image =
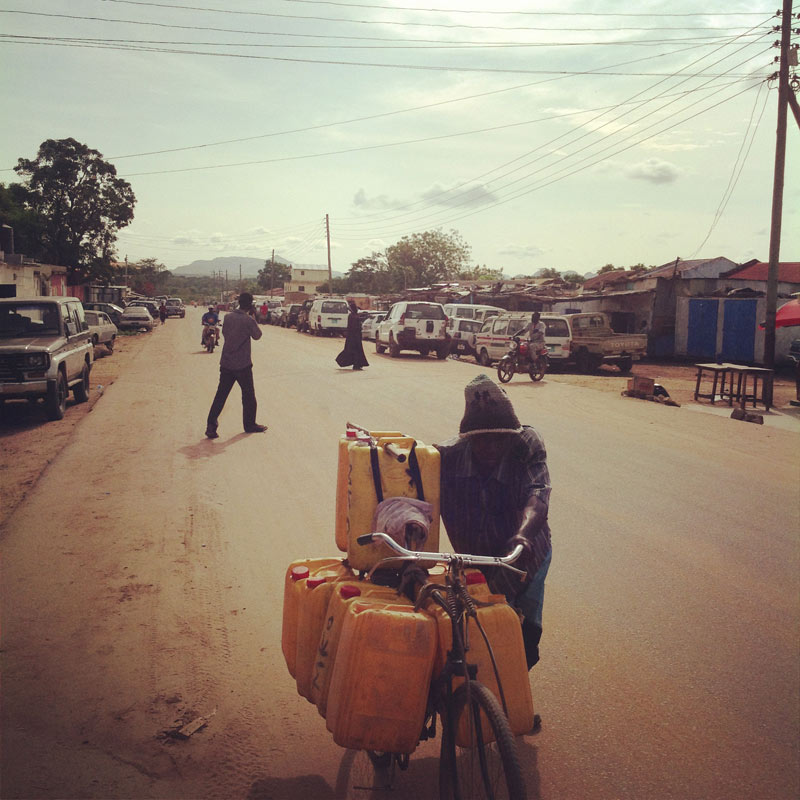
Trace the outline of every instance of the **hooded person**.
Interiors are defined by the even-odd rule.
[[[549,499],[551,490],[544,441],[534,428],[521,424],[505,391],[482,373],[465,386],[465,409],[458,436],[437,445],[441,455],[441,516],[455,552],[504,557],[519,543],[523,546],[523,554],[515,565],[528,573],[522,580],[501,569],[487,568],[485,572],[492,590],[505,594],[508,600],[523,615],[522,630],[529,669],[538,662],[545,579],[551,559],[551,540],[548,518]]]
[[[349,311],[344,349],[336,357],[337,364],[341,367],[352,366],[354,371],[358,371],[369,365],[364,353],[361,332],[362,324],[358,314],[359,310],[354,301],[348,300]]]

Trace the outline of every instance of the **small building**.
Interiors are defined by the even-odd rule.
[[[67,267],[39,263],[32,259],[20,254],[0,252],[0,297],[4,297],[65,296],[69,295],[67,288]]]
[[[303,294],[309,297],[315,295],[319,286],[329,283],[329,274],[327,269],[317,269],[305,267],[292,267],[290,280],[284,283],[283,292],[284,296],[294,296],[297,294]]]

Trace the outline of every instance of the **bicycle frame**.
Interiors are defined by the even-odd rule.
[[[419,591],[415,605],[416,610],[429,599],[438,604],[449,617],[452,631],[452,647],[448,652],[441,672],[431,683],[425,719],[419,741],[436,738],[436,716],[442,719],[442,744],[440,760],[440,793],[442,797],[461,799],[463,788],[476,776],[462,777],[460,773],[458,751],[461,746],[477,753],[478,773],[483,786],[490,786],[496,778],[497,766],[489,763],[486,751],[497,732],[496,721],[488,720],[488,727],[484,730],[486,694],[491,692],[476,678],[478,665],[468,663],[470,618],[474,619],[487,647],[494,671],[502,707],[496,706],[510,737],[507,720],[508,711],[498,669],[490,643],[476,614],[476,608],[488,605],[470,595],[461,577],[466,567],[502,567],[520,575],[526,573],[510,565],[522,554],[523,548],[520,544],[506,557],[482,556],[451,553],[431,553],[407,550],[384,533],[372,533],[358,537],[358,544],[365,545],[378,540],[384,542],[397,554],[379,562],[369,574],[394,561],[443,563],[447,568],[444,584],[426,582]],[[516,754],[513,750],[513,740],[506,739],[500,749],[508,786],[516,786],[512,797],[525,797],[525,791]],[[397,754],[368,754],[375,768],[380,765],[388,771],[390,783],[395,765],[406,770],[409,757]],[[460,726],[466,724],[467,745],[458,743]]]

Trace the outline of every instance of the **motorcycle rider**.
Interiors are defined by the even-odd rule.
[[[537,352],[545,346],[545,334],[546,330],[544,322],[541,321],[539,311],[532,313],[531,322],[526,328],[521,331],[520,335],[526,335],[530,343],[533,353]]]
[[[203,334],[201,337],[201,346],[204,345],[205,330],[206,326],[213,326],[215,334],[215,345],[219,345],[219,316],[214,306],[209,306],[208,311],[202,316]]]

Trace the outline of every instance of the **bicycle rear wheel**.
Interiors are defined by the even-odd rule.
[[[465,685],[460,686],[454,694],[450,708],[442,711],[442,739],[440,761],[440,800],[526,800],[526,790],[520,767],[513,735],[499,702],[488,688],[473,680],[470,684],[469,705]]]

